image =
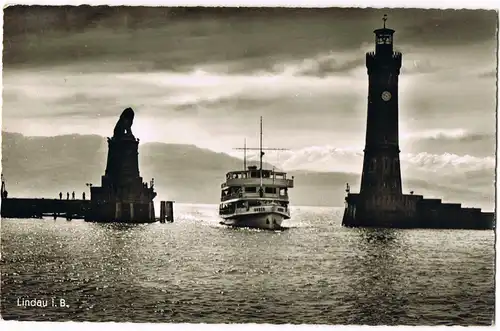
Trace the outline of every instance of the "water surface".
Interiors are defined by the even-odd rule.
[[[340,227],[342,208],[294,207],[293,218],[282,224],[290,228],[283,231],[265,231],[227,228],[218,224],[217,206],[177,204],[176,221],[170,224],[124,225],[86,223],[82,221],[50,220],[1,220],[2,257],[1,261],[2,315],[3,319],[58,321],[105,321],[219,323],[270,323],[424,325],[491,325],[494,312],[494,231],[348,229]],[[16,304],[22,298],[48,299],[48,307],[23,307]],[[69,307],[51,307],[53,297],[59,305],[61,297]]]

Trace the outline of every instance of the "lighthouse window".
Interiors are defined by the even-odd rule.
[[[390,35],[379,35],[377,39],[377,44],[392,44],[392,36]]]

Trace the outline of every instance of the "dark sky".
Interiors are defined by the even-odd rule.
[[[416,47],[433,45],[448,46],[495,40],[497,15],[495,11],[449,10],[413,10],[339,9],[335,8],[319,9],[253,8],[244,9],[226,8],[98,7],[50,7],[16,6],[5,9],[5,60],[7,64],[58,64],[80,60],[107,60],[123,58],[154,61],[158,69],[195,65],[201,60],[194,51],[202,49],[206,51],[204,62],[264,58],[280,55],[305,55],[331,48],[356,49],[363,43],[371,42],[373,38],[369,31],[381,24],[381,18],[384,13],[390,13],[389,25],[397,28],[397,38]],[[190,53],[175,57],[172,53],[174,49],[189,47]],[[92,33],[102,32],[104,38],[96,38]],[[264,26],[267,30],[265,36],[261,33]],[[75,33],[80,38],[73,40]],[[54,44],[55,38],[60,43]]]
[[[497,13],[493,11],[400,9],[382,10],[369,9],[195,8],[95,7],[10,7],[5,10],[3,120],[4,129],[29,135],[54,135],[68,133],[93,133],[108,136],[122,108],[131,106],[136,110],[135,133],[142,140],[194,144],[198,146],[230,153],[247,138],[250,144],[257,144],[259,115],[264,115],[265,145],[293,149],[279,155],[279,162],[287,169],[303,168],[326,171],[345,171],[360,168],[366,117],[367,79],[364,53],[373,50],[374,29],[381,27],[383,14],[388,14],[388,27],[395,29],[395,48],[403,53],[403,67],[400,79],[400,128],[402,156],[405,175],[442,180],[443,175],[456,182],[469,170],[493,178],[496,97]]]

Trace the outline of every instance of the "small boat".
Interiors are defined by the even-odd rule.
[[[274,169],[263,169],[263,162],[264,150],[284,150],[286,149],[268,148],[262,148],[262,116],[260,119],[260,148],[246,148],[246,141],[243,149],[245,152],[243,170],[235,171],[231,171],[226,174],[226,181],[221,184],[221,200],[219,208],[219,215],[223,220],[220,224],[237,227],[244,227],[273,230],[281,229],[283,220],[290,219],[289,200],[288,189],[293,188],[294,184],[294,178],[288,179],[286,172],[276,171]],[[246,150],[260,150],[260,167],[254,166],[247,166],[246,161]]]

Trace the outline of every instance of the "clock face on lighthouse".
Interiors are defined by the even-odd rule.
[[[382,100],[386,102],[390,100],[392,96],[390,92],[388,91],[384,91],[381,95]]]

